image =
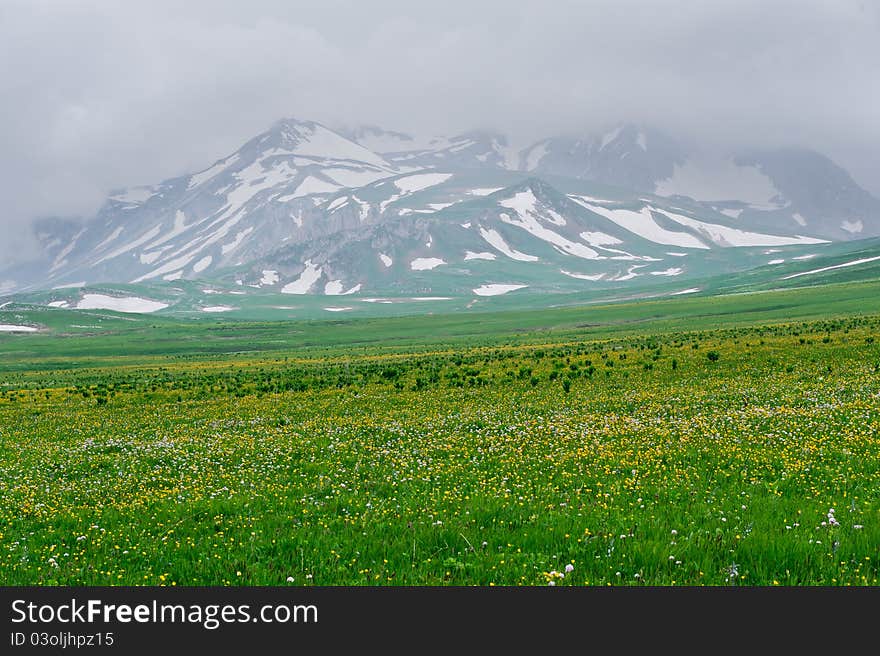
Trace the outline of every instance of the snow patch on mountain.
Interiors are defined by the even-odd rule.
[[[11,324],[0,324],[0,332],[22,332],[29,333],[36,332],[39,330],[32,326],[17,325]]]
[[[502,295],[520,289],[528,287],[527,285],[513,284],[496,284],[485,284],[472,290],[475,295],[482,296],[491,296]]]
[[[213,260],[212,256],[209,255],[202,258],[193,265],[193,271],[198,274],[208,268]]]
[[[138,297],[119,297],[93,293],[86,293],[76,305],[76,309],[99,309],[115,311],[125,313],[150,313],[167,308],[170,304]]]
[[[99,244],[95,248],[96,252],[102,249],[110,243],[117,239],[124,230],[125,226],[118,226],[112,233]]]
[[[520,214],[520,219],[513,219],[505,213],[501,213],[500,217],[502,221],[511,225],[525,230],[536,237],[551,244],[557,250],[565,254],[572,255],[586,259],[604,259],[599,253],[586,245],[571,241],[559,234],[541,225],[533,214]]]
[[[328,212],[333,212],[347,205],[350,201],[350,197],[342,196],[332,201],[326,208]]]
[[[161,232],[161,226],[157,225],[150,230],[136,239],[126,244],[97,260],[94,264],[96,266],[104,262],[115,258],[134,249],[155,238]]]
[[[380,212],[384,212],[388,205],[395,202],[404,197],[442,183],[451,178],[453,174],[420,173],[393,180],[393,185],[399,189],[400,193],[394,194],[385,200],[380,202],[379,207]],[[411,213],[412,209],[408,212],[402,210],[400,214]]]
[[[520,261],[531,262],[535,262],[540,259],[536,256],[525,254],[510,247],[499,233],[493,229],[487,229],[480,227],[480,234],[484,240],[503,254],[512,259]]]
[[[820,268],[808,271],[793,274],[783,277],[782,280],[786,280],[812,274],[821,273],[827,271],[854,266],[880,260],[880,256],[875,256],[877,257],[864,258],[840,264]]]
[[[84,227],[74,236],[64,249],[61,250],[55,258],[50,269],[50,274],[54,272],[66,264],[67,258],[73,250],[82,235],[86,232],[87,228]]]
[[[453,174],[437,173],[425,173],[421,174],[416,174],[393,180],[393,184],[401,191],[403,195],[407,195],[441,184],[451,178]]]
[[[341,280],[333,280],[325,283],[324,294],[327,295],[340,295],[343,290],[343,284]]]
[[[231,252],[240,246],[248,235],[254,230],[254,226],[250,226],[242,230],[237,232],[235,237],[232,242],[221,245],[221,253],[225,255]]]
[[[287,294],[307,294],[312,287],[320,278],[322,274],[322,267],[313,264],[311,260],[306,260],[304,270],[297,279],[289,283],[282,288],[281,292]]]
[[[472,189],[465,193],[469,195],[481,197],[490,195],[504,188],[501,187],[488,187],[486,188],[478,188]]]
[[[344,286],[342,280],[333,280],[326,283],[324,290],[324,294],[333,296],[340,295],[349,295],[358,292],[361,288],[361,284],[356,285],[344,292]]]
[[[750,165],[742,166],[737,164],[731,159],[717,160],[706,158],[688,160],[684,165],[675,164],[673,175],[666,179],[658,181],[655,188],[655,193],[661,196],[681,195],[704,201],[738,200],[761,207],[774,206],[773,199],[782,196],[769,177],[762,172],[759,167]]]
[[[599,247],[613,245],[622,244],[621,240],[600,231],[585,231],[580,233],[580,237],[590,245],[595,247]]]
[[[573,242],[541,224],[540,218],[556,225],[565,225],[565,220],[553,210],[548,208],[540,214],[537,209],[537,199],[531,189],[523,192],[516,193],[514,197],[500,201],[500,205],[514,210],[519,218],[514,220],[504,213],[500,214],[501,221],[525,230],[536,237],[551,244],[562,253],[572,255],[586,259],[602,259],[598,252],[581,243]]]
[[[569,277],[577,279],[592,281],[597,281],[601,280],[605,277],[605,273],[593,274],[586,274],[570,272],[566,270],[561,269],[560,272]]]
[[[569,194],[567,197],[582,205],[586,203],[616,204],[621,202],[610,199],[599,198],[581,194]]]
[[[188,184],[187,189],[190,190],[208,181],[226,169],[240,159],[237,153],[223,160],[219,161],[209,168],[201,172],[195,174],[191,176]]]
[[[465,261],[472,260],[488,260],[492,261],[496,260],[496,255],[492,253],[488,252],[475,252],[467,250],[464,257]]]
[[[707,249],[711,248],[689,233],[670,231],[657,224],[651,213],[651,208],[645,207],[638,211],[623,209],[610,209],[597,205],[587,203],[580,200],[575,200],[587,209],[608,219],[627,230],[639,236],[659,244],[670,245],[688,248]]]
[[[260,160],[243,169],[235,173],[235,177],[242,182],[226,193],[226,203],[211,225],[218,223],[237,213],[259,193],[287,182],[296,177],[297,171],[291,168],[286,160],[265,171]]]
[[[431,270],[446,263],[442,258],[417,258],[410,262],[410,269],[414,271]]]
[[[643,267],[647,265],[633,265],[628,269],[626,274],[608,278],[608,280],[613,281],[625,281],[630,280],[640,275],[641,274],[635,273],[636,269]]]
[[[306,178],[301,182],[293,193],[281,196],[276,199],[279,202],[288,202],[296,198],[302,197],[315,194],[334,193],[340,188],[340,185],[327,182],[319,179],[313,176],[306,176]]]
[[[186,267],[191,261],[197,257],[198,253],[226,236],[232,226],[239,222],[242,216],[241,211],[229,219],[214,232],[197,237],[169,255],[172,259],[166,262],[156,269],[134,279],[131,283],[138,283]],[[219,218],[211,224],[208,229],[218,222]],[[246,232],[253,230],[253,225]]]
[[[776,246],[802,244],[812,244],[825,243],[824,240],[800,236],[786,237],[749,232],[717,224],[710,224],[671,211],[651,208],[651,210],[667,217],[678,223],[694,229],[706,238],[720,246],[726,247],[753,246]]]
[[[352,199],[358,204],[360,208],[359,215],[360,221],[363,222],[369,215],[371,207],[369,203],[361,200],[356,197],[357,196],[352,196]]]
[[[186,225],[186,216],[184,212],[180,210],[176,210],[172,230],[144,247],[144,251],[150,251],[180,235],[188,229]]]
[[[860,220],[852,221],[846,220],[841,223],[841,228],[847,232],[851,234],[861,233],[863,230],[863,222]]]

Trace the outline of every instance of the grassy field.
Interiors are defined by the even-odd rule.
[[[876,282],[752,294],[480,315],[289,323],[186,322],[155,317],[130,320],[107,313],[97,329],[68,329],[84,315],[64,311],[28,317],[51,327],[49,334],[0,337],[0,581],[6,584],[529,585],[877,585],[880,538],[880,289]]]

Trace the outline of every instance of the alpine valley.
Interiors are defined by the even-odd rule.
[[[627,124],[593,136],[556,136],[518,150],[502,135],[481,130],[452,137],[422,138],[369,126],[333,129],[315,122],[285,119],[203,170],[155,184],[118,190],[110,194],[96,216],[83,220],[44,218],[34,224],[44,255],[37,261],[0,270],[0,305],[27,304],[69,309],[189,314],[220,313],[255,317],[424,312],[451,309],[548,305],[807,285],[831,275],[876,274],[880,259],[880,211],[880,201],[856,184],[849,174],[819,153],[802,149],[736,152],[714,157],[650,128]]]

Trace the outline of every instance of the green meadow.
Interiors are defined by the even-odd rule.
[[[493,312],[314,321],[262,322],[124,315],[19,307],[0,313],[0,323],[39,323],[44,332],[0,337],[0,582],[12,585],[877,585],[880,554],[880,283],[870,281],[751,293]]]

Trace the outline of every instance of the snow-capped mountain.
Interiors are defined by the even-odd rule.
[[[46,261],[0,273],[0,292],[107,282],[148,283],[201,278],[295,294],[453,293],[491,295],[527,288],[546,291],[638,284],[748,268],[783,259],[769,254],[784,251],[796,257],[827,242],[880,234],[880,203],[826,158],[806,150],[740,154],[729,159],[705,160],[658,131],[626,125],[590,138],[554,137],[518,150],[502,135],[484,130],[451,137],[417,137],[370,126],[335,131],[316,122],[284,119],[204,170],[159,183],[115,191],[90,221],[43,220],[35,226],[46,253]]]
[[[524,288],[561,291],[581,288],[586,285],[615,287],[630,280],[648,281],[691,276],[707,272],[707,254],[743,247],[755,265],[769,261],[768,248],[818,246],[825,242],[814,237],[759,233],[738,229],[728,217],[703,210],[695,203],[686,208],[672,207],[660,198],[601,199],[587,193],[591,186],[582,182],[580,190],[564,193],[538,178],[528,177],[503,187],[474,188],[480,178],[475,172],[463,173],[415,173],[372,184],[356,193],[381,207],[384,220],[318,239],[288,244],[244,269],[228,273],[229,279],[295,294],[321,293],[330,295],[369,292],[464,294]],[[326,202],[331,212],[358,213],[360,204],[352,202],[352,194],[345,193]],[[523,174],[509,173],[508,181]]]
[[[744,215],[741,220],[753,223],[763,218],[763,225],[772,225],[782,230],[789,229],[794,221],[801,229],[809,226],[810,232],[832,240],[858,239],[877,235],[880,212],[880,201],[859,186],[846,171],[824,156],[813,151],[798,149],[781,149],[777,151],[745,153],[737,157],[736,162],[739,166],[754,166],[771,181],[784,207],[770,216]]]
[[[305,239],[314,234],[336,231],[346,227],[314,209],[323,198],[343,188],[355,188],[398,173],[396,167],[377,154],[314,122],[282,120],[229,156],[198,173],[168,180],[154,186],[130,188],[111,194],[95,218],[71,236],[41,235],[52,256],[46,282],[52,285],[97,280],[129,281],[168,280],[193,276],[258,257],[288,239]],[[319,228],[314,227],[318,213],[323,220]],[[39,229],[45,234],[49,228],[43,224]]]
[[[790,148],[756,152],[752,150],[724,154],[700,152],[651,127],[622,124],[598,135],[549,137],[517,152],[503,135],[485,132],[470,133],[451,138],[439,137],[420,139],[400,133],[388,133],[374,127],[352,133],[352,139],[371,147],[402,166],[429,167],[493,168],[527,171],[539,176],[574,178],[668,197],[683,196],[704,202],[740,222],[746,228],[755,230],[798,231],[807,227],[810,234],[832,240],[850,240],[880,235],[880,201],[857,185],[848,173],[824,156],[811,150]]]
[[[523,152],[522,165],[537,174],[580,178],[669,197],[683,196],[704,202],[735,219],[745,228],[786,232],[799,230],[830,240],[856,239],[880,235],[880,201],[858,186],[848,173],[823,155],[810,150],[790,148],[759,152],[749,151],[729,154],[703,153],[691,150],[658,131],[631,125],[623,125],[601,135],[585,139],[558,137],[539,142]]]

